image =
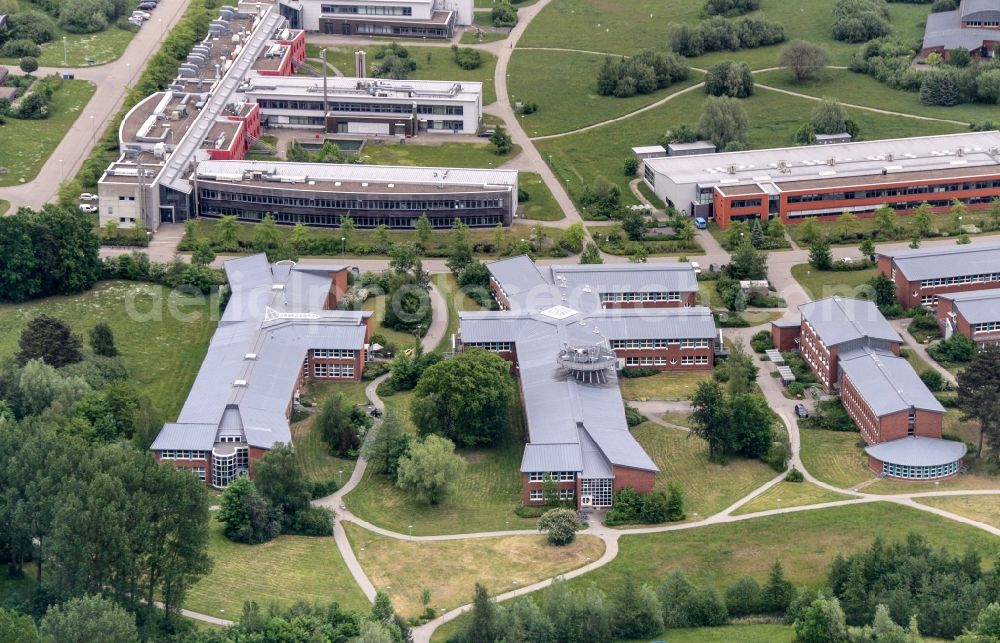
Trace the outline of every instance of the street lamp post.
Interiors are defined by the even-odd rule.
[[[67,40],[66,35],[62,37],[64,48],[64,66],[68,66],[68,59]]]
[[[96,136],[96,128],[95,124],[94,115],[90,115],[90,119],[92,134],[92,146],[94,145]]]
[[[342,254],[346,255],[346,237],[344,236],[343,235],[341,239],[342,243]]]
[[[64,161],[63,159],[59,159],[60,166],[61,180],[65,180]]]

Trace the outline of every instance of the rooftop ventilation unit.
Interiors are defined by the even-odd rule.
[[[238,379],[233,382],[234,387],[245,387],[248,385],[248,381],[244,379]]]
[[[284,290],[284,284],[273,284],[271,287],[272,290],[279,291]]]
[[[618,362],[616,356],[604,343],[596,344],[571,345],[563,348],[558,355],[557,360],[558,365],[573,376],[578,382],[592,384],[607,384],[609,372],[615,370]],[[599,332],[595,327],[595,333]]]
[[[245,359],[248,360],[255,360],[257,359],[257,355],[258,354],[250,352],[252,353],[246,353],[245,355]]]

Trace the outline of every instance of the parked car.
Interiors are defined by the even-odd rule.
[[[699,262],[693,261],[690,262],[690,263],[693,269],[696,274],[702,272]]]
[[[794,406],[795,413],[798,418],[805,418],[809,417],[809,412],[807,407],[803,403],[799,403]]]
[[[81,204],[78,206],[81,212],[88,213],[95,213],[99,210],[96,206],[88,204]]]
[[[143,20],[148,20],[151,18],[151,14],[147,12],[137,10],[132,12],[131,17],[136,18]]]
[[[707,229],[707,220],[703,217],[698,216],[694,220],[694,224],[697,229]]]
[[[129,24],[137,27],[141,27],[144,23],[143,19],[137,16],[130,16],[127,21]]]
[[[478,137],[488,138],[494,135],[496,130],[492,129],[480,130],[482,131],[477,132]]]
[[[144,10],[148,11],[156,8],[156,4],[147,0],[145,0],[137,6],[137,10]]]
[[[98,201],[98,196],[94,194],[90,193],[83,193],[78,196],[80,201],[86,201],[84,202],[94,201]]]

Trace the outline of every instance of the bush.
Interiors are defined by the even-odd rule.
[[[854,432],[858,429],[843,407],[839,399],[820,402],[809,417],[801,420],[800,424],[806,428],[843,432]]]
[[[31,74],[39,68],[38,60],[34,57],[27,56],[20,59],[19,64],[19,68],[26,74]],[[22,103],[20,112],[36,113],[35,110],[24,110],[24,103],[29,99],[35,98],[40,101],[47,108],[49,96],[37,90],[30,94]],[[20,116],[23,118],[34,118],[31,116]]]
[[[732,17],[758,10],[760,5],[759,0],[706,0],[702,13],[707,16],[719,15],[726,17]]]
[[[34,11],[19,11],[9,17],[9,28],[6,36],[11,40],[28,40],[37,44],[42,44],[54,40],[56,27],[55,22],[47,15]]]
[[[749,295],[747,299],[747,305],[749,306],[761,308],[783,308],[786,306],[786,302],[783,298],[771,295],[767,295],[758,292],[754,292]]]
[[[13,58],[32,57],[37,57],[41,55],[41,48],[31,40],[26,39],[8,40],[0,49],[0,55]]]
[[[950,338],[936,343],[928,348],[928,353],[937,361],[941,363],[962,363],[971,361],[976,352],[977,348],[975,342],[960,334],[955,334]]]
[[[956,0],[935,0],[931,7],[931,13],[947,12],[956,10],[958,7]]]
[[[512,28],[517,24],[517,10],[508,2],[502,0],[494,6],[491,12],[491,19],[493,26],[499,28],[503,27]]]
[[[889,15],[888,8],[884,0],[837,0],[833,7],[833,37],[837,40],[853,43],[863,42],[885,36],[890,32]]]
[[[756,580],[749,576],[745,576],[726,589],[725,596],[725,601],[729,614],[734,617],[747,616],[759,613],[761,602],[761,589]]]
[[[763,353],[768,350],[774,349],[774,343],[770,331],[766,330],[760,330],[751,337],[750,344],[753,350],[758,353]]]
[[[674,83],[688,78],[690,70],[686,62],[675,53],[647,49],[634,56],[613,60],[608,56],[599,71],[596,81],[598,94],[619,97],[628,97],[637,94],[647,94],[669,86]]]
[[[453,56],[456,64],[463,69],[469,70],[476,69],[481,66],[482,59],[481,54],[478,50],[470,48],[460,48],[456,45],[452,45]]]
[[[735,98],[745,98],[754,94],[754,82],[750,68],[745,62],[723,61],[711,67],[705,77],[705,90],[707,94],[715,96],[729,96]]]
[[[803,473],[799,470],[797,468],[793,467],[788,473],[785,478],[786,482],[796,483],[800,483],[804,481],[804,477]]]
[[[708,52],[728,50],[733,51],[767,46],[783,42],[786,38],[784,27],[778,23],[770,22],[758,16],[733,19],[716,16],[695,25],[672,23],[668,25],[667,44],[670,49],[686,57],[696,57]]]
[[[919,93],[921,102],[926,105],[953,106],[962,102],[961,80],[957,71],[943,69],[931,74],[926,75],[921,83]]]
[[[310,495],[313,500],[325,497],[332,494],[338,490],[339,486],[336,480],[332,479],[328,479],[326,480],[313,482],[311,489]]]
[[[795,40],[784,47],[779,57],[778,65],[789,69],[797,82],[814,77],[829,64],[830,58],[828,52],[823,47],[807,41]]]
[[[662,371],[653,367],[626,367],[621,370],[621,375],[626,378],[637,378],[653,376],[658,374]]]
[[[646,421],[646,417],[643,415],[635,408],[626,404],[625,407],[625,413],[628,426],[631,427],[637,426]]]
[[[684,502],[682,490],[673,483],[668,488],[669,493],[655,492],[640,494],[630,488],[624,488],[615,493],[612,508],[608,513],[605,519],[605,524],[609,526],[638,523],[653,524],[683,520],[686,516],[683,507]]]
[[[625,176],[630,177],[634,177],[639,167],[639,163],[638,159],[633,156],[629,156],[625,161],[623,165],[623,171]]]
[[[330,510],[322,507],[307,507],[296,512],[292,521],[287,530],[290,534],[306,536],[329,536],[333,534],[333,515]]]
[[[564,546],[572,543],[575,538],[576,532],[584,527],[574,510],[557,508],[545,512],[538,521],[537,526],[539,531],[546,532],[549,543],[556,546]]]
[[[946,383],[942,375],[938,372],[934,370],[926,370],[919,373],[919,376],[921,380],[930,391],[937,392],[944,389]]]

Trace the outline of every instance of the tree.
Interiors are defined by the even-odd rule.
[[[612,630],[616,639],[648,639],[663,631],[662,607],[655,590],[647,585],[638,586],[632,575],[627,574],[612,598]]]
[[[847,131],[847,124],[848,116],[846,111],[840,103],[834,100],[824,99],[813,109],[810,120],[810,123],[817,134],[839,134]]]
[[[767,278],[767,268],[766,253],[754,248],[750,239],[744,239],[733,251],[730,262],[726,268],[726,274],[736,280],[762,280]]]
[[[239,246],[237,236],[237,223],[235,215],[223,215],[216,226],[214,232],[216,246],[223,252],[233,252],[238,250]]]
[[[858,226],[858,217],[852,211],[845,211],[837,218],[838,228],[842,238],[850,238],[857,232]]]
[[[89,340],[90,346],[96,356],[113,357],[117,356],[119,352],[116,346],[113,333],[109,325],[105,322],[98,322],[91,330],[89,334]]]
[[[879,308],[888,307],[897,303],[895,291],[895,284],[885,273],[880,273],[868,280],[867,285],[871,293],[870,298]]]
[[[796,640],[802,643],[843,643],[847,641],[847,630],[844,615],[836,598],[827,598],[820,596],[806,610],[803,618],[795,623]]]
[[[630,209],[623,214],[621,225],[630,240],[635,241],[641,240],[645,234],[646,227],[646,223],[642,213],[634,209]]]
[[[727,588],[725,594],[725,602],[730,615],[736,617],[752,615],[760,612],[761,602],[761,589],[756,580],[749,576],[744,576],[735,583]]]
[[[875,210],[875,226],[880,235],[890,239],[896,238],[899,233],[899,226],[897,216],[895,210],[891,207],[886,205]]]
[[[1000,604],[993,602],[984,608],[979,614],[966,635],[956,640],[962,643],[991,643],[996,640],[1000,640]]]
[[[432,225],[427,216],[426,213],[422,213],[415,224],[416,235],[421,248],[425,248],[432,234]]]
[[[705,103],[701,117],[698,124],[698,130],[702,137],[711,141],[717,148],[722,149],[732,142],[746,143],[746,133],[749,127],[749,122],[745,111],[736,99],[726,96],[708,98]]]
[[[684,496],[682,488],[675,482],[671,481],[668,485],[667,508],[667,521],[672,522],[676,522],[684,520],[687,517],[684,509]]]
[[[932,214],[933,214],[931,206],[925,202],[917,207],[912,218],[912,228],[914,233],[920,237],[926,237],[930,235],[933,225]]]
[[[0,608],[0,640],[10,643],[40,643],[39,633],[32,617],[9,609]]]
[[[38,60],[34,57],[24,57],[20,59],[19,64],[20,69],[26,74],[31,74],[39,68]]]
[[[72,333],[68,325],[61,320],[47,315],[40,315],[30,321],[20,335],[17,362],[22,366],[30,360],[39,360],[56,368],[79,362],[83,359],[81,348],[82,343],[79,337]]]
[[[494,132],[489,139],[490,143],[493,144],[495,154],[500,155],[505,155],[511,152],[513,148],[513,143],[512,138],[509,133],[505,130],[503,126],[498,124],[495,128]]]
[[[413,419],[420,435],[436,434],[448,438],[465,447],[496,444],[504,436],[509,424],[509,413],[515,390],[510,371],[510,363],[493,353],[481,350],[471,350],[460,353],[453,358],[433,365],[426,369],[415,389],[415,398],[411,408]]]
[[[807,244],[811,244],[822,235],[822,234],[816,221],[815,217],[807,217],[800,225],[800,235],[803,242]]]
[[[217,516],[219,521],[225,524],[224,533],[230,540],[250,544],[257,544],[265,542],[277,536],[281,529],[280,514],[259,491],[254,483],[247,476],[238,476],[235,480],[231,481],[220,498],[220,510]]]
[[[953,199],[949,209],[949,215],[952,220],[952,229],[953,233],[957,234],[961,232],[962,220],[967,214],[968,210],[967,206],[961,201],[957,199]]]
[[[861,242],[859,246],[859,251],[864,259],[870,259],[874,255],[876,250],[875,246],[872,240],[868,238],[864,238]]]
[[[581,223],[574,223],[565,229],[560,244],[568,250],[572,252],[580,252],[583,248],[586,237],[586,233]]]
[[[429,435],[414,443],[407,454],[400,458],[399,463],[397,486],[403,490],[412,493],[431,505],[437,505],[446,500],[453,490],[455,482],[463,474],[466,462],[462,457],[454,452],[454,444],[451,440],[435,435]]]
[[[287,525],[291,524],[296,514],[309,507],[311,496],[311,487],[301,463],[291,446],[278,442],[254,464],[254,482],[262,495],[267,499],[269,503],[282,513],[283,522]]]
[[[556,546],[564,546],[572,543],[575,538],[576,532],[584,528],[575,511],[568,509],[556,508],[545,512],[538,521],[537,527],[540,532],[545,532],[549,543]]]
[[[134,616],[111,600],[96,595],[72,598],[64,604],[50,607],[41,621],[39,631],[43,640],[61,643],[91,643],[98,640],[104,643],[138,643],[139,637]]]
[[[319,432],[330,449],[331,453],[339,457],[353,457],[356,453],[361,444],[361,435],[367,427],[368,420],[363,410],[349,405],[343,394],[338,392],[328,398],[323,404],[321,409],[314,422],[313,429]]]
[[[785,578],[781,562],[776,560],[770,570],[768,580],[761,592],[761,611],[770,614],[785,614],[796,595],[796,590],[792,583]]]
[[[338,229],[342,239],[342,243],[345,248],[350,246],[351,240],[351,236],[355,230],[355,224],[353,218],[348,214],[346,214],[341,217]]]
[[[398,461],[409,449],[410,441],[396,412],[391,408],[387,407],[381,421],[369,431],[361,450],[361,455],[375,472],[385,474],[395,479],[398,469]]]
[[[603,264],[603,259],[597,246],[597,245],[592,242],[587,242],[580,256],[580,264]]]
[[[465,639],[470,643],[493,643],[499,639],[498,617],[496,603],[489,595],[487,589],[480,583],[475,584],[473,605],[469,624],[465,634]]]
[[[800,40],[794,40],[784,47],[778,59],[778,66],[789,69],[792,73],[794,80],[798,82],[813,78],[829,64],[830,58],[826,49],[811,42]]]
[[[399,243],[393,245],[389,252],[390,256],[389,268],[396,274],[408,274],[414,269],[418,262],[418,255],[416,246],[411,243]]]
[[[471,243],[469,239],[469,229],[460,219],[456,218],[453,223],[451,243],[451,247],[446,264],[450,271],[457,277],[473,260]]]
[[[742,456],[750,458],[760,458],[766,455],[774,439],[774,416],[765,398],[757,392],[734,394],[729,402],[730,428],[734,438],[734,450]]]
[[[746,63],[730,61],[722,61],[709,69],[705,77],[705,92],[712,96],[729,96],[735,98],[745,98],[754,94],[754,83],[752,74],[749,67]]]
[[[989,441],[995,453],[1000,445],[1000,346],[993,344],[985,344],[974,356],[968,367],[958,372],[958,405],[962,413],[963,420],[979,420],[980,430],[978,445],[978,453],[983,454],[984,441]]]
[[[205,266],[209,265],[215,260],[216,256],[211,243],[208,239],[201,239],[196,242],[195,248],[192,254],[192,262],[197,265]]]
[[[693,411],[691,417],[693,433],[708,443],[710,458],[716,461],[723,459],[726,453],[730,451],[733,439],[730,423],[729,407],[722,389],[718,382],[712,379],[700,383],[692,399]]]
[[[811,244],[809,254],[809,263],[815,270],[830,270],[832,267],[833,260],[829,242],[822,235]]]

